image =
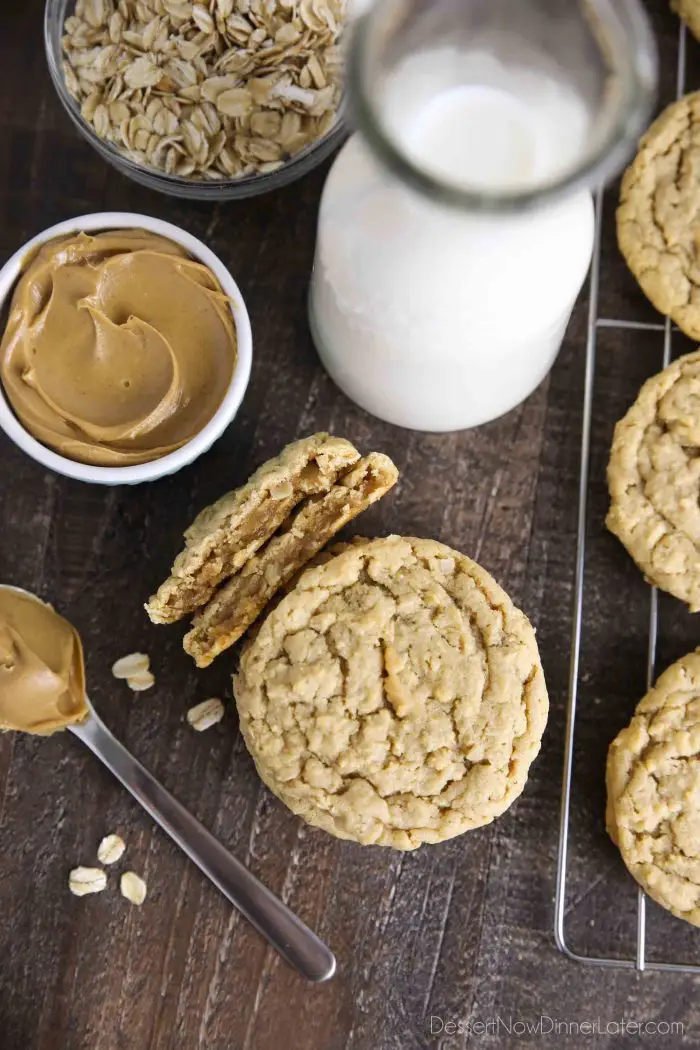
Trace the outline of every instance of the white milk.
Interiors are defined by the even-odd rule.
[[[328,178],[321,206],[316,259],[310,294],[311,325],[319,353],[331,376],[351,398],[375,415],[401,426],[428,431],[447,431],[481,424],[511,410],[532,392],[552,367],[590,262],[594,232],[592,199],[586,190],[533,210],[496,216],[439,206],[387,174],[356,135],[342,150]],[[383,111],[387,131],[407,157],[439,181],[475,191],[511,191],[557,180],[579,163],[590,125],[585,107],[554,78],[532,70],[502,67],[491,55],[444,49],[407,58],[386,87]]]

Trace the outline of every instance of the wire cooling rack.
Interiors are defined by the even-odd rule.
[[[599,303],[603,214],[603,190],[597,195],[595,241],[590,280],[590,294],[587,336],[581,456],[580,462],[577,543],[569,680],[556,890],[554,932],[558,949],[577,962],[601,967],[700,974],[700,965],[656,961],[647,959],[646,897],[642,889],[637,889],[636,928],[636,951],[633,957],[597,956],[577,953],[568,945],[566,928],[567,896],[570,856],[572,781],[577,725],[577,705],[579,692],[586,556],[593,403],[598,332],[602,329],[630,329],[659,333],[664,368],[671,362],[674,331],[669,320],[664,323],[650,323],[616,320],[600,316]],[[655,588],[650,588],[647,661],[647,689],[654,684],[659,620],[658,594]],[[677,98],[685,92],[687,56],[685,27],[681,25],[678,44]]]

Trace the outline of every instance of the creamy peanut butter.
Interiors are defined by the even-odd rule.
[[[182,446],[203,429],[219,408],[232,378],[237,352],[236,330],[227,297],[210,269],[190,258],[180,245],[144,230],[115,230],[90,235],[83,233],[58,238],[43,245],[28,261],[16,288],[0,350],[0,377],[10,402],[21,423],[35,438],[70,459],[102,466],[119,466],[152,461]]]
[[[75,629],[48,605],[31,595],[5,587],[0,586],[0,728],[38,734],[48,734],[84,720],[89,713],[85,697],[85,675],[81,641]]]

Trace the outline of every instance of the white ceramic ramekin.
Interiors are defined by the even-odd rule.
[[[238,354],[233,377],[222,403],[210,422],[185,445],[170,454],[143,464],[114,467],[95,466],[71,460],[48,448],[32,437],[15,416],[0,384],[0,427],[17,446],[45,467],[73,479],[105,485],[132,484],[150,481],[169,475],[192,462],[211,447],[233,420],[243,399],[249,381],[252,363],[252,335],[249,317],[243,298],[236,283],[218,257],[198,239],[176,226],[161,220],[140,214],[117,212],[100,212],[70,219],[49,228],[29,241],[11,257],[0,271],[0,315],[4,311],[29,252],[34,248],[56,237],[77,232],[92,232],[111,229],[140,228],[168,238],[181,245],[194,258],[208,267],[215,275],[229,298],[237,334]]]

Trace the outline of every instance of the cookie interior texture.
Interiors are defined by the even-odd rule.
[[[679,327],[693,339],[700,339],[700,185],[697,174],[697,158],[700,147],[700,91],[688,95],[668,107],[652,125],[641,141],[638,154],[623,178],[617,218],[618,243],[630,269],[653,304],[661,313],[672,318]],[[691,6],[689,2],[682,5],[688,12]]]
[[[608,528],[619,538],[650,581],[687,603],[693,612],[700,609],[700,350],[677,360],[662,372],[646,382],[630,410],[616,426],[608,470],[611,504],[607,519]]]
[[[663,907],[694,925],[700,924],[700,649],[670,666],[638,706],[630,725],[622,730],[610,746],[606,774],[608,798],[606,819],[609,832],[630,872],[648,894]]]
[[[487,823],[505,811],[523,789],[546,723],[549,702],[532,626],[490,576],[467,557],[435,541],[392,537],[355,546],[303,574],[295,587],[267,617],[243,653],[234,689],[243,735],[262,779],[297,815],[341,838],[411,850],[425,842],[438,842]]]
[[[328,491],[336,479],[359,460],[359,453],[349,441],[320,433],[288,445],[280,455],[261,466],[244,486],[227,494],[201,512],[185,533],[186,546],[175,560],[170,575],[144,607],[154,623],[173,623],[205,604],[223,580],[234,574],[277,530],[302,499]]]
[[[234,644],[254,622],[277,592],[347,524],[384,495],[398,481],[398,471],[390,459],[380,453],[373,453],[361,460],[325,494],[304,500],[276,534],[248,560],[238,573],[222,586],[194,619],[192,629],[184,636],[183,645],[199,667],[206,667],[221,653]]]

